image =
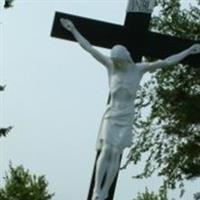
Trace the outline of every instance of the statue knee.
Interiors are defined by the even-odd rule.
[[[116,157],[120,157],[120,156],[122,153],[121,149],[117,147],[113,146],[112,151],[112,155],[114,155]]]
[[[116,147],[112,145],[104,145],[102,149],[102,152],[100,152],[104,154],[104,156],[105,156],[109,159],[115,158],[115,160],[118,156],[119,158],[122,153],[121,149]]]
[[[107,154],[113,153],[112,152],[112,147],[109,145],[104,145],[102,149],[102,153],[103,152]]]

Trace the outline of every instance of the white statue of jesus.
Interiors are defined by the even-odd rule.
[[[200,44],[196,44],[178,54],[168,57],[168,58],[151,63],[134,63],[128,50],[123,45],[117,45],[112,48],[110,56],[106,56],[94,48],[78,31],[72,22],[67,19],[60,19],[61,23],[64,28],[71,32],[82,48],[88,52],[98,61],[106,67],[109,79],[109,86],[111,98],[102,119],[97,145],[97,149],[101,151],[97,164],[95,178],[95,185],[92,200],[104,200],[107,198],[109,190],[116,176],[120,166],[120,156],[125,148],[132,146],[132,127],[134,120],[134,101],[136,97],[136,93],[141,79],[145,72],[161,68],[169,67],[175,65],[188,56],[192,54],[196,54],[200,53]],[[102,183],[105,176],[105,181],[102,187]]]

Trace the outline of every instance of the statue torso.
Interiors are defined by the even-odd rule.
[[[103,116],[101,124],[97,141],[97,149],[101,149],[103,140],[107,141],[107,143],[115,145],[122,149],[131,146],[132,142],[132,128],[134,117],[134,101],[136,97],[136,93],[139,86],[140,81],[143,75],[142,71],[135,65],[133,64],[128,66],[123,69],[118,69],[114,67],[108,69],[109,81],[110,97],[111,95],[110,101]]]
[[[143,75],[136,65],[131,64],[121,68],[117,68],[113,66],[109,71],[108,73],[109,77],[109,86],[111,98],[108,107],[107,113],[110,117],[110,115],[122,115],[135,112],[134,111],[134,101],[136,97],[136,93],[139,86],[140,81]]]
[[[138,68],[137,66],[130,65],[123,69],[117,69],[113,67],[109,72],[109,86],[111,97],[111,103],[113,106],[122,107],[126,106],[133,102],[136,96],[136,93],[139,86],[139,84],[143,74],[141,72]]]

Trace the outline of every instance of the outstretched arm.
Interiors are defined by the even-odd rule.
[[[71,21],[67,19],[63,19],[63,17],[60,21],[63,27],[67,30],[71,32],[75,38],[82,48],[86,50],[88,52],[96,59],[101,63],[107,67],[109,67],[111,65],[111,61],[110,58],[102,54],[91,45],[79,32]]]
[[[187,49],[177,54],[171,56],[163,60],[155,61],[157,62],[147,63],[141,63],[137,64],[142,70],[147,71],[152,71],[156,69],[168,67],[173,66],[177,64],[188,56],[191,55],[195,54],[199,54],[200,52],[200,44],[194,44],[194,45]]]

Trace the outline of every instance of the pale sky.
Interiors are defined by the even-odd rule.
[[[49,182],[49,190],[56,193],[54,200],[85,200],[87,196],[95,157],[95,144],[101,117],[104,111],[108,94],[107,75],[105,69],[75,43],[49,37],[55,10],[110,22],[122,24],[124,20],[127,1],[123,0],[38,0],[16,0],[14,9],[3,10],[3,0],[0,0],[0,22],[3,22],[0,26],[0,84],[7,84],[6,92],[1,93],[0,121],[2,126],[14,125],[14,129],[7,138],[1,138],[0,157],[0,184],[2,184],[2,178],[10,160],[16,165],[22,164],[25,168],[38,175],[44,174]],[[130,165],[127,170],[120,173],[115,198],[117,200],[132,200],[139,192],[143,192],[147,186],[150,190],[157,190],[161,182],[160,178],[154,177],[147,180],[135,180],[130,177],[141,170],[141,166]],[[199,190],[199,182],[187,183],[187,190],[183,200],[192,199],[192,194]],[[179,193],[175,191],[169,195],[178,199]],[[107,55],[108,50],[98,48]],[[149,77],[147,73],[143,81]],[[184,5],[189,2],[185,0]]]

